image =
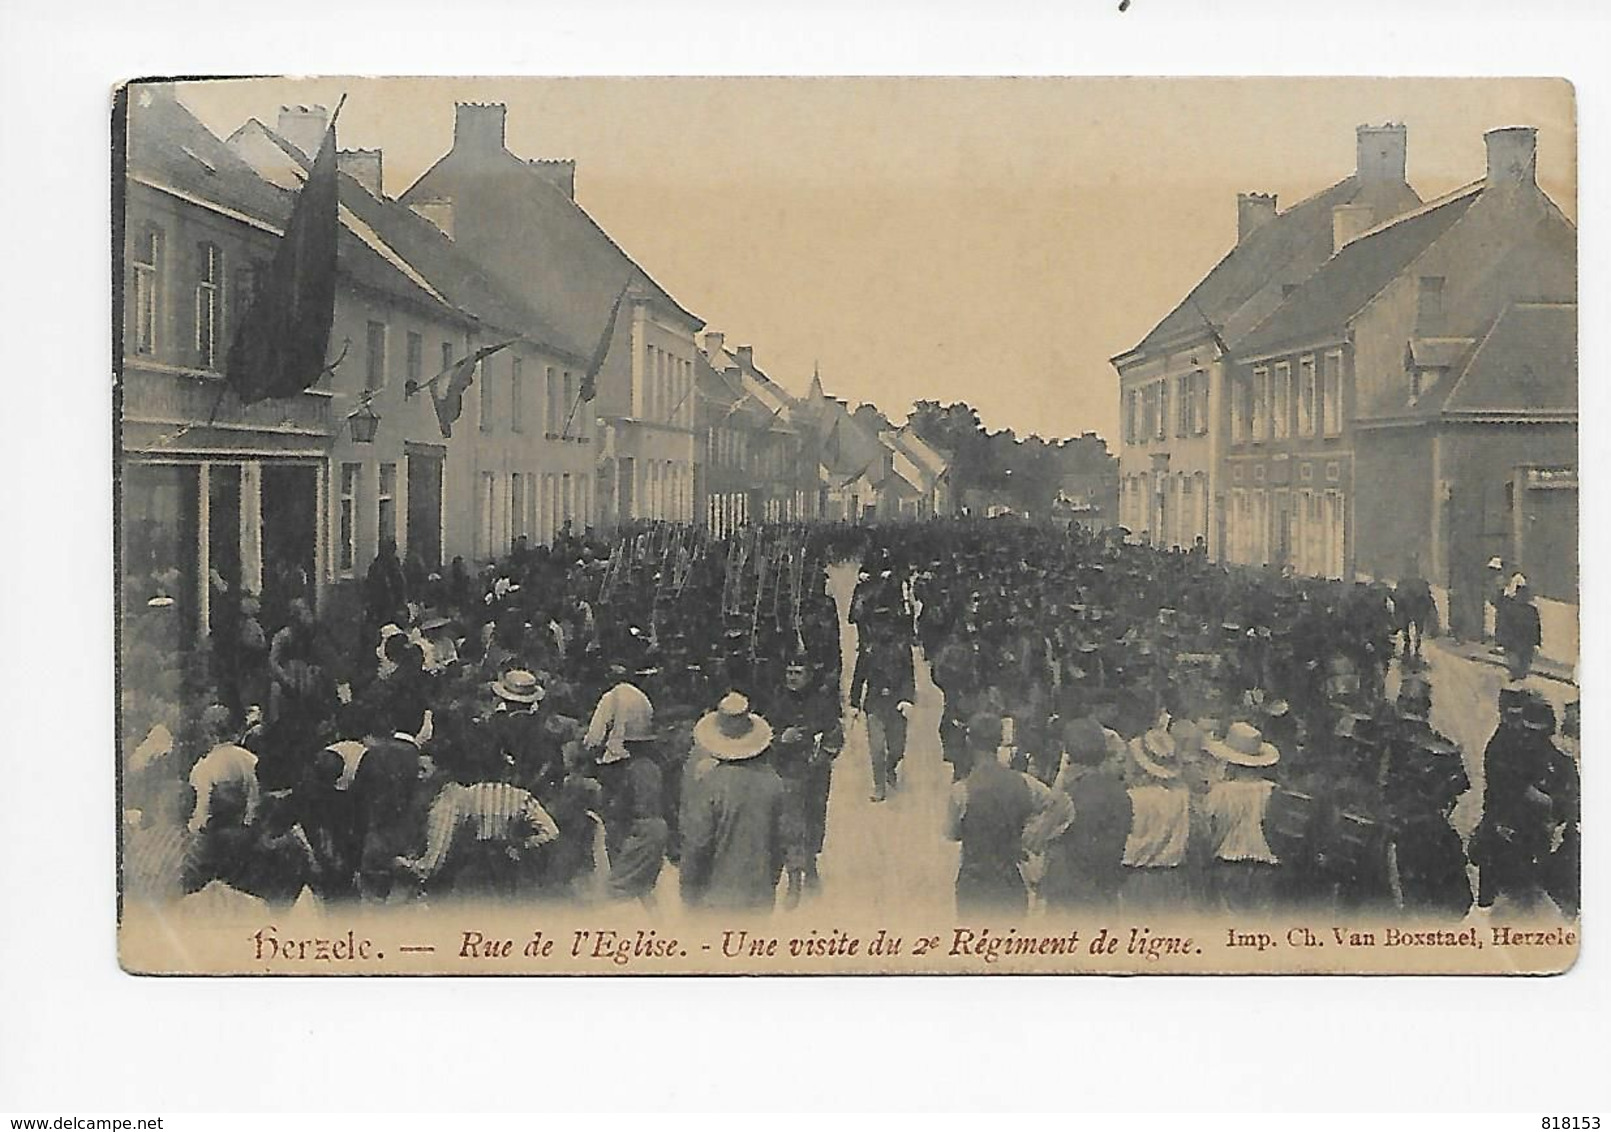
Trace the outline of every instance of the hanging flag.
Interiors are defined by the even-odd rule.
[[[462,414],[464,393],[473,382],[476,368],[485,358],[512,345],[515,340],[510,340],[483,347],[461,359],[431,379],[425,386],[431,389],[434,404],[443,438],[450,438],[452,426]],[[439,392],[438,384],[443,377],[447,378],[446,387]]]
[[[620,308],[631,286],[630,277],[613,302],[606,325],[596,348],[592,359],[580,385],[579,398],[580,402],[591,402],[597,394],[597,380],[607,357],[614,335]]]
[[[294,204],[291,216],[263,281],[235,331],[226,359],[226,380],[243,404],[295,395],[315,384],[327,369],[326,358],[333,321],[337,264],[338,203],[335,119],[340,110],[339,104],[326,130],[321,147]]]

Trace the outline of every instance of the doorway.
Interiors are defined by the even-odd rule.
[[[407,553],[411,556],[417,555],[428,572],[439,572],[442,566],[442,512],[444,453],[440,448],[411,445],[406,455],[407,469]]]
[[[286,622],[291,601],[298,598],[315,601],[315,590],[318,513],[318,474],[315,465],[294,463],[266,463],[262,466],[261,517],[263,568],[262,606],[265,620],[278,628]]]

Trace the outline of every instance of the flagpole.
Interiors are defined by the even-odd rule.
[[[579,391],[576,400],[571,407],[560,436],[561,440],[567,439],[569,435],[569,429],[582,400],[581,392]]]

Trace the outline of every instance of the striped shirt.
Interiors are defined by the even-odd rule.
[[[445,863],[456,836],[464,828],[478,841],[500,841],[524,848],[532,848],[546,843],[558,836],[557,824],[530,792],[508,783],[490,782],[465,786],[453,782],[444,787],[432,805],[427,820],[426,849],[419,862],[420,871],[426,876],[434,875]]]

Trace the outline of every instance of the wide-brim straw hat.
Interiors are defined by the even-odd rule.
[[[1177,778],[1180,772],[1176,763],[1176,747],[1174,739],[1165,729],[1154,729],[1146,732],[1130,746],[1132,755],[1138,765],[1151,776],[1166,780]]]
[[[491,684],[493,693],[507,701],[526,704],[536,704],[544,698],[545,692],[534,674],[526,670],[510,669]]]
[[[751,712],[749,700],[741,694],[732,692],[723,697],[714,711],[706,713],[695,726],[693,736],[697,744],[715,758],[722,761],[743,761],[758,756],[770,746],[773,738],[773,729],[765,719]]]
[[[1224,740],[1209,739],[1205,746],[1214,757],[1235,765],[1254,768],[1267,767],[1275,764],[1280,759],[1280,752],[1275,746],[1265,741],[1257,728],[1247,722],[1238,722],[1231,725]]]

